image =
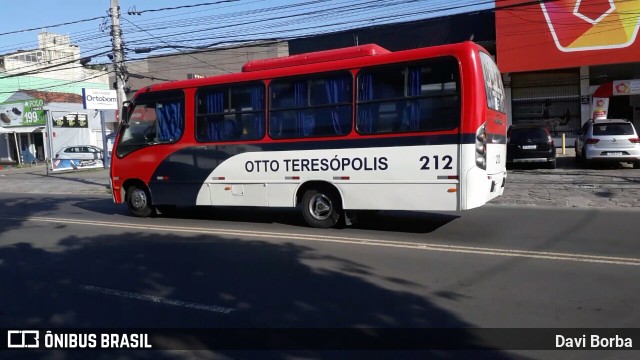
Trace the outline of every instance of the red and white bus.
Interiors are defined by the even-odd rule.
[[[304,218],[311,226],[323,228],[334,226],[353,210],[459,211],[477,207],[502,194],[506,178],[506,124],[505,95],[499,70],[486,50],[471,41],[455,44],[392,52],[374,44],[248,62],[239,73],[151,85],[138,91],[131,102],[127,102],[112,156],[111,179],[114,202],[127,204],[134,216],[149,216],[157,210],[167,213],[178,206],[225,206],[300,207]]]

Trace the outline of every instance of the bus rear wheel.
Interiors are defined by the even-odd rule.
[[[339,196],[335,191],[327,189],[312,189],[305,192],[302,199],[302,213],[305,220],[310,226],[318,228],[329,228],[335,226],[340,219],[342,212]]]
[[[131,213],[136,216],[141,217],[147,217],[153,214],[153,210],[150,203],[150,196],[148,191],[144,188],[135,185],[131,185],[127,190],[126,195],[126,199],[127,205]]]

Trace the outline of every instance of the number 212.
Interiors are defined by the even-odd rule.
[[[448,155],[446,155],[442,157],[442,161],[445,165],[441,168],[443,169],[452,169],[451,164],[453,160],[452,156]],[[430,170],[429,164],[431,158],[428,156],[421,156],[420,161],[424,163],[423,164],[421,168],[421,170]],[[440,160],[438,155],[434,155],[433,158],[435,165],[434,169],[438,170],[440,163],[439,159]]]

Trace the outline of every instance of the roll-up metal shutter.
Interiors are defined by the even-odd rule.
[[[561,137],[563,133],[568,137],[572,137],[581,127],[580,82],[579,68],[540,72],[520,73],[511,73],[512,115],[513,124],[544,124],[555,138]]]

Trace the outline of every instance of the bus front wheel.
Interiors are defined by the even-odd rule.
[[[150,202],[150,198],[149,193],[146,189],[139,187],[135,185],[131,185],[127,190],[126,195],[126,199],[127,205],[131,213],[136,216],[141,217],[146,217],[150,216],[153,212]]]
[[[339,196],[335,191],[322,189],[320,190],[312,189],[305,192],[302,199],[302,210],[303,216],[307,223],[312,226],[318,228],[329,228],[335,226],[340,219],[342,211],[341,209]]]

